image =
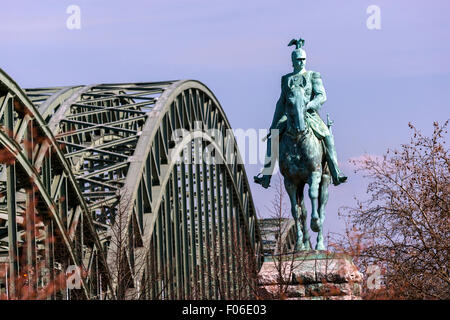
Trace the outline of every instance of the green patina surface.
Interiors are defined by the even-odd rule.
[[[291,55],[293,71],[281,77],[281,93],[277,102],[271,126],[271,133],[267,142],[267,151],[265,164],[261,173],[254,177],[255,182],[268,189],[270,181],[277,160],[279,159],[280,170],[284,178],[284,184],[291,203],[291,212],[295,221],[297,235],[295,248],[300,251],[311,249],[309,232],[306,221],[307,213],[304,201],[304,187],[308,183],[311,203],[311,218],[310,227],[312,231],[317,232],[317,239],[316,250],[325,250],[323,239],[323,223],[325,219],[325,207],[328,201],[328,187],[331,181],[336,186],[346,181],[347,177],[339,171],[336,151],[330,123],[325,124],[319,115],[320,108],[327,100],[322,78],[319,72],[306,70],[306,53],[303,47],[305,41],[301,39],[292,39],[288,45],[296,45]]]
[[[286,253],[279,255],[266,256],[264,259],[264,262],[285,261],[296,261],[317,260],[324,260],[343,259],[352,262],[352,256],[342,253],[338,253],[328,252],[320,250],[309,250],[307,251],[299,251],[290,253]]]

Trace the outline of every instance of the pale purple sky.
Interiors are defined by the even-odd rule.
[[[197,79],[206,84],[215,94],[223,106],[233,128],[267,128],[270,124],[280,88],[280,76],[291,71],[289,40],[300,36],[305,39],[308,56],[307,69],[321,71],[328,97],[321,111],[322,118],[328,113],[336,121],[333,130],[341,166],[349,176],[349,181],[341,187],[330,187],[330,198],[327,210],[326,231],[342,231],[342,222],[337,219],[338,207],[354,204],[353,195],[365,195],[365,181],[353,174],[347,160],[365,153],[380,155],[389,147],[396,147],[409,140],[408,121],[429,134],[432,128],[432,121],[449,119],[450,81],[450,2],[446,0],[425,1],[409,0],[325,0],[308,1],[198,0],[105,1],[83,0],[35,0],[31,1],[4,1],[0,9],[0,66],[23,87],[120,82],[155,81],[173,79]],[[260,167],[248,165],[247,171],[256,205],[264,215],[274,190],[265,190],[251,182]],[[73,4],[81,8],[81,30],[66,29],[67,7]],[[381,30],[368,30],[366,8],[373,4],[381,8]]]

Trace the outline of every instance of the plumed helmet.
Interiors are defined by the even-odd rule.
[[[291,57],[293,61],[299,59],[299,58],[304,59],[306,59],[306,52],[302,47],[304,44],[305,40],[300,38],[298,39],[292,39],[288,45],[289,46],[295,45],[296,47],[293,51],[291,55]]]

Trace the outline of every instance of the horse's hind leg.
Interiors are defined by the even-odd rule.
[[[325,250],[325,247],[323,241],[323,223],[325,219],[325,208],[328,201],[328,189],[331,179],[330,175],[326,174],[322,174],[322,180],[320,184],[319,201],[319,210],[320,224],[320,228],[318,233],[317,238],[316,250]]]
[[[319,189],[319,185],[321,180],[322,172],[318,171],[314,171],[313,173],[312,171],[310,178],[308,182],[309,186],[309,195],[311,202],[311,227],[312,231],[317,232],[319,232],[320,228],[320,218],[318,212],[318,203]]]
[[[300,250],[304,250],[303,241],[303,236],[299,211],[299,206],[297,200],[297,186],[289,181],[286,177],[284,180],[285,187],[291,202],[291,212],[295,222],[297,229],[297,236],[295,248],[295,251]]]
[[[303,242],[305,250],[309,250],[311,249],[310,242],[310,238],[307,225],[307,212],[306,207],[304,201],[304,184],[299,185],[299,186],[297,190],[297,195],[298,203],[300,203],[301,211],[301,221],[303,236]]]

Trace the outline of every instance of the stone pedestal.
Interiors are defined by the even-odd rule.
[[[279,299],[292,299],[301,300],[314,299],[351,300],[360,299],[361,287],[363,277],[354,264],[350,256],[342,254],[330,253],[322,251],[307,251],[302,252],[266,257],[259,274],[259,282],[261,295],[266,298]]]

